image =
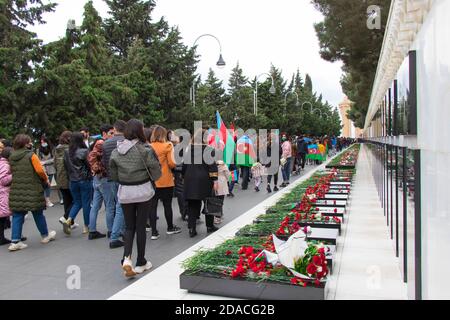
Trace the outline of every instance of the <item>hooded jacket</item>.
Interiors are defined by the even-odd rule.
[[[109,163],[110,175],[112,181],[115,181],[122,185],[139,185],[144,184],[150,181],[157,181],[161,176],[161,167],[157,157],[152,147],[136,140],[125,140],[118,142],[117,147],[112,153]]]

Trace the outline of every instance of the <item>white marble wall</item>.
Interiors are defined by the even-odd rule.
[[[450,267],[450,133],[450,0],[435,0],[431,10],[414,43],[412,49],[417,51],[418,81],[418,143],[421,150],[422,164],[422,216],[422,263],[423,299],[450,299],[450,278],[447,274]]]

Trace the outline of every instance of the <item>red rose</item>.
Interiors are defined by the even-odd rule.
[[[232,254],[232,251],[228,250],[226,252],[226,256],[228,256]]]
[[[296,285],[297,285],[298,281],[298,279],[296,278],[291,278],[290,281],[291,284]]]
[[[320,281],[316,279],[314,282],[317,287],[320,286]]]
[[[306,282],[302,282],[303,287],[306,287],[307,285],[307,283]]]
[[[315,211],[319,211],[320,210],[317,206],[317,208],[315,208]]]
[[[337,213],[337,208],[335,208],[334,211],[334,213]]]
[[[245,251],[246,256],[251,256],[249,255],[253,254],[254,249],[252,248],[254,247],[247,247]]]
[[[315,274],[317,270],[317,267],[312,263],[308,265],[306,269],[307,273],[311,275]]]
[[[246,249],[244,248],[246,247],[241,247],[238,253],[239,255],[240,253],[240,255],[244,253]]]
[[[318,251],[319,254],[324,254],[325,253],[325,249],[323,248],[319,248]]]

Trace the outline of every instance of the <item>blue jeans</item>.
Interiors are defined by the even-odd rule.
[[[84,226],[88,226],[90,221],[89,220],[91,206],[92,192],[92,180],[83,180],[79,181],[70,181],[70,189],[73,199],[73,204],[69,216],[74,221],[76,217],[81,209],[83,209]]]
[[[51,188],[50,186],[44,189],[44,194],[46,198],[49,198],[51,194]],[[48,176],[49,182],[50,184],[54,176],[53,174],[49,175]]]
[[[101,208],[103,202],[105,202],[105,209],[107,205],[104,194],[104,186],[106,182],[107,184],[107,179],[105,178],[94,177],[93,182],[93,188],[94,192],[93,197],[93,201],[92,206],[90,210],[90,214],[89,231],[93,232],[97,231],[97,221],[98,213]]]
[[[125,225],[123,211],[121,206],[118,200],[117,194],[118,192],[119,184],[113,181],[106,181],[103,186],[103,195],[105,203],[106,211],[106,219],[108,231],[111,232],[111,241],[119,240],[120,236],[124,234],[125,230]]]
[[[11,234],[12,240],[10,240],[14,243],[20,242],[22,237],[22,230],[25,218],[26,212],[13,212],[12,217],[12,236]],[[48,230],[46,220],[42,210],[32,212],[34,220],[39,231],[42,237],[48,236]]]
[[[282,171],[283,182],[289,182],[290,178],[291,168],[291,164],[292,158],[290,157],[285,160],[287,160],[285,165],[283,166]]]

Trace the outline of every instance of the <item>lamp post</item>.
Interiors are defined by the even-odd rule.
[[[206,37],[211,37],[215,39],[218,43],[219,45],[220,53],[219,58],[216,64],[218,68],[222,68],[225,67],[226,64],[223,58],[222,53],[222,47],[220,42],[218,38],[215,36],[211,34],[202,34],[196,39],[193,45],[193,47],[195,47],[197,43],[201,38]],[[196,99],[195,92],[195,80],[194,78],[193,84],[191,88],[190,97],[193,104],[193,107],[195,107],[195,97]]]
[[[270,90],[269,88],[269,92],[272,94],[274,94],[276,93],[276,89],[274,84],[274,80],[272,76],[268,73],[262,73],[256,77],[254,95],[254,113],[256,117],[258,113],[258,80],[261,76],[266,75],[267,75],[271,78],[272,84]]]
[[[299,106],[299,98],[298,94],[294,91],[286,93],[284,101],[285,107],[285,108],[284,112],[286,116],[287,108],[287,97],[291,94],[295,94],[296,96],[296,106]]]
[[[308,101],[304,102],[302,104],[302,110],[304,110],[304,106],[307,105],[309,105],[309,112],[312,113],[313,108],[312,104]]]

